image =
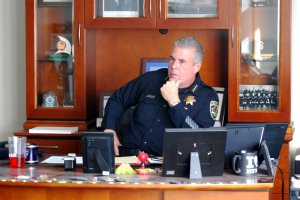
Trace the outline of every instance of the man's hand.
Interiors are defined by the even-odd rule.
[[[167,81],[160,89],[162,97],[168,102],[169,106],[171,106],[175,103],[181,102],[180,101],[179,97],[178,92],[179,94],[178,90],[180,81],[174,82],[176,81],[169,80],[171,81]]]
[[[118,147],[122,145],[121,144],[118,138],[117,134],[114,130],[110,129],[105,129],[104,132],[113,133],[114,137],[114,147],[115,155],[117,156],[119,155],[119,151]]]

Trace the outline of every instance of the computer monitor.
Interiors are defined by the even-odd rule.
[[[105,175],[112,173],[114,173],[115,168],[114,149],[114,141],[113,134],[101,132],[82,132],[81,135],[82,144],[83,152],[83,169],[84,173],[101,173]]]
[[[258,151],[263,138],[264,126],[251,126],[247,125],[243,126],[232,126],[228,125],[226,126],[227,130],[227,137],[225,151],[225,159],[224,168],[227,169],[232,169],[232,164],[231,164],[233,157],[235,153],[241,150],[253,150]]]
[[[199,165],[201,176],[222,176],[224,167],[224,153],[226,141],[226,129],[222,127],[217,128],[205,128],[193,129],[185,128],[165,129],[164,141],[163,158],[163,169],[162,176],[183,177],[191,177],[194,169]],[[198,156],[200,163],[191,158],[191,153],[194,152],[199,155]]]
[[[262,141],[266,140],[266,144],[269,151],[270,157],[273,159],[278,159],[282,145],[284,141],[285,134],[288,126],[288,123],[284,122],[270,122],[266,123],[230,123],[225,126],[244,126],[253,127],[262,126],[264,127],[264,131]]]

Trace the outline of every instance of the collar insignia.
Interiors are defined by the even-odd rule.
[[[195,96],[187,96],[187,98],[186,96],[184,100],[186,105],[191,104],[189,105],[193,106],[193,103],[196,102]]]
[[[197,91],[198,85],[197,84],[192,88],[192,92],[195,93],[196,89]]]

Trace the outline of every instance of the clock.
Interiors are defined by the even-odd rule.
[[[56,96],[54,91],[50,91],[46,93],[43,96],[43,102],[42,106],[45,107],[58,107],[57,96]]]

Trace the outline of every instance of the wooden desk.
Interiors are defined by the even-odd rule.
[[[76,172],[65,172],[62,167],[49,167],[35,166],[31,167],[27,166],[23,169],[10,169],[8,165],[0,166],[0,191],[1,199],[44,200],[68,199],[85,200],[95,199],[108,200],[136,200],[183,200],[187,199],[192,200],[209,200],[222,199],[231,200],[235,199],[252,200],[258,200],[269,199],[269,191],[273,186],[273,178],[264,175],[252,177],[239,177],[225,172],[223,176],[217,177],[205,177],[199,180],[192,180],[185,178],[173,178],[161,177],[160,173],[156,173],[149,175],[127,175],[117,176],[126,180],[126,182],[98,182],[93,180],[93,174],[86,174],[82,173],[82,168],[77,167]],[[78,176],[87,178],[88,182],[81,182],[71,181],[70,177],[78,177]],[[171,184],[172,181],[178,181],[183,182],[180,184]],[[117,175],[109,175],[114,179]],[[32,179],[22,179],[22,178],[32,177]]]

